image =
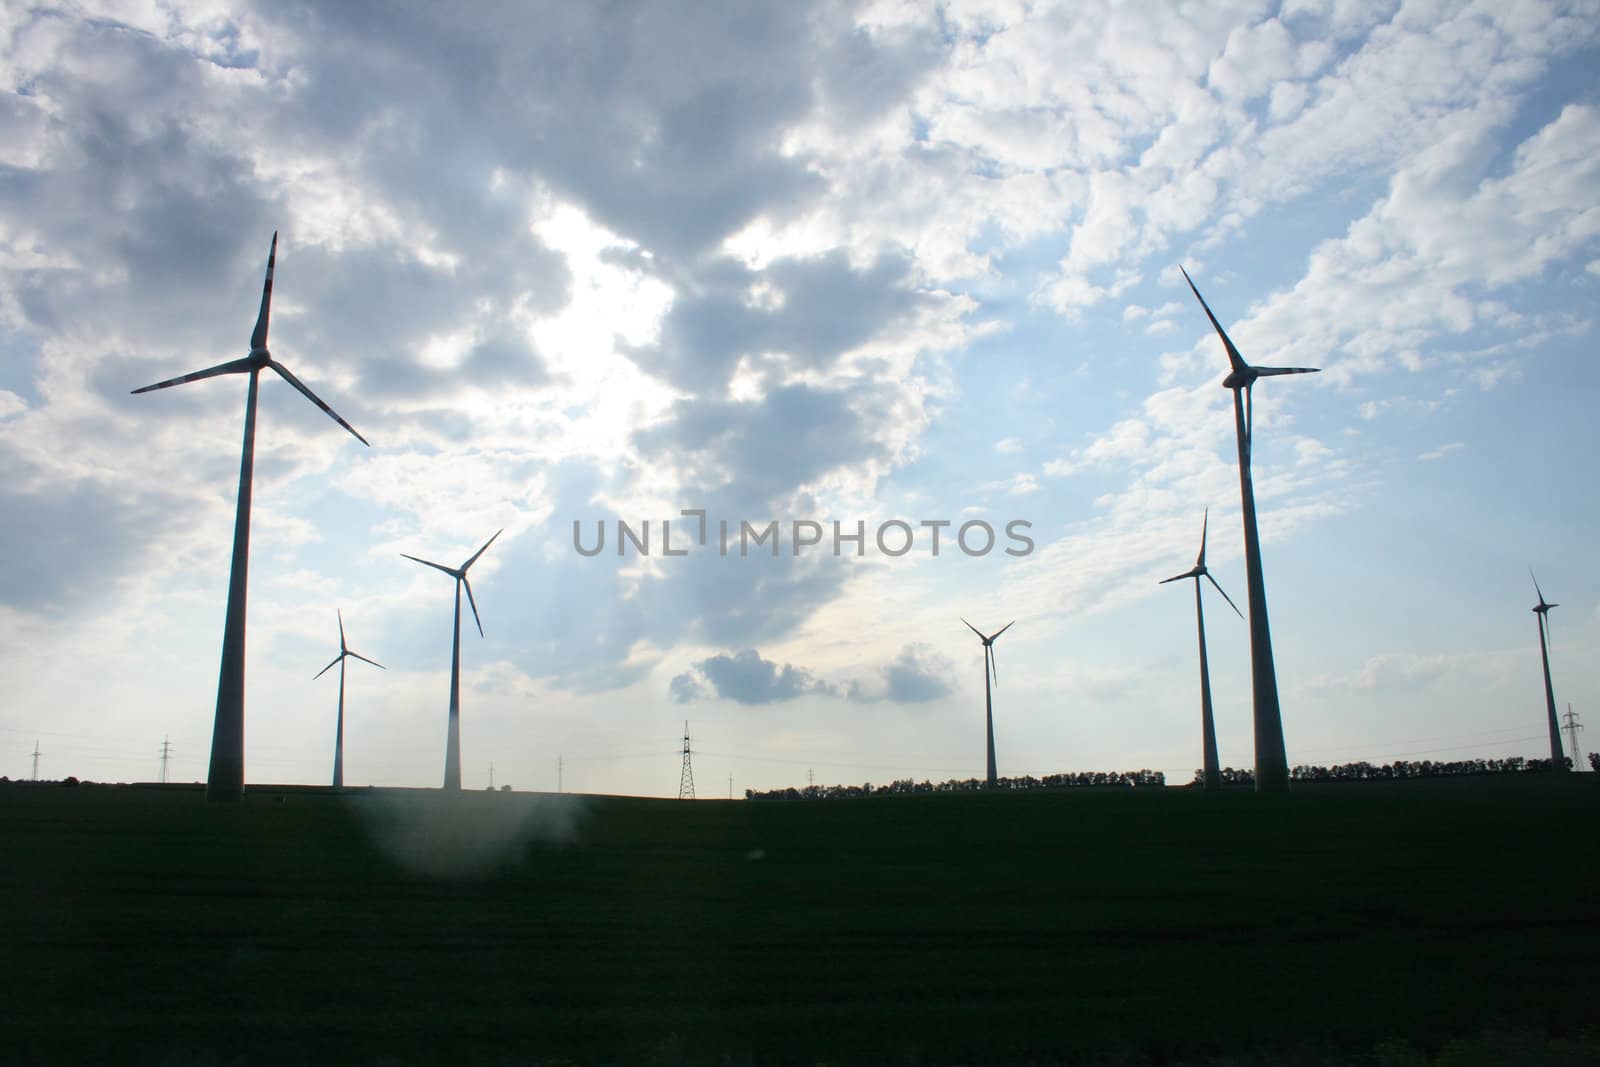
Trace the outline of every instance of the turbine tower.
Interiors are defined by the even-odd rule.
[[[961,621],[979,637],[985,650],[985,666],[984,670],[985,686],[987,750],[986,783],[992,789],[997,783],[997,775],[992,711],[991,674],[997,686],[997,670],[995,666],[993,646],[994,641],[1014,624],[1014,620],[991,635],[986,636],[963,617]]]
[[[446,757],[443,790],[459,792],[461,786],[459,717],[460,647],[460,609],[461,591],[464,586],[481,638],[483,631],[467,574],[468,569],[487,549],[500,534],[503,530],[494,535],[458,569],[402,553],[404,557],[441,571],[453,577],[456,582],[455,594],[451,678]]]
[[[1239,463],[1251,645],[1255,764],[1255,787],[1258,792],[1286,792],[1289,788],[1289,774],[1271,644],[1251,471],[1253,418],[1252,389],[1258,377],[1316,372],[1317,368],[1259,367],[1246,363],[1185,271],[1179,268],[1225,347],[1231,370],[1221,385],[1232,390]]]
[[[1530,576],[1534,582],[1539,602],[1532,610],[1538,617],[1545,694],[1547,709],[1552,764],[1554,770],[1563,771],[1567,769],[1561,743],[1559,727],[1551,680],[1548,653],[1548,610],[1560,605],[1546,602],[1530,567]]]
[[[380,669],[386,669],[380,664],[351,650],[347,647],[345,635],[342,625],[342,610],[338,614],[341,653],[315,676],[313,680],[319,678],[336,664],[340,666],[338,708],[334,765],[332,787],[340,790],[343,786],[343,725],[345,660],[350,657],[366,662]]]
[[[1159,584],[1165,584],[1190,578],[1194,578],[1198,636],[1203,740],[1203,789],[1218,790],[1221,785],[1220,771],[1215,734],[1203,616],[1201,577],[1208,579],[1238,615],[1242,615],[1208,570],[1205,563],[1208,508],[1203,517],[1202,542],[1195,565],[1184,573],[1162,580]]]
[[[244,357],[131,391],[138,394],[225,374],[249,374],[240,474],[226,616],[207,785],[207,799],[214,801],[237,801],[242,797],[244,782],[244,691],[248,555],[258,381],[262,369],[271,369],[365,445],[370,443],[270,354],[267,343],[277,232],[272,240],[258,316],[250,341],[250,352]]]

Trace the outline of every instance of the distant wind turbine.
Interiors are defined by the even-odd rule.
[[[494,535],[458,569],[402,553],[404,557],[444,572],[456,579],[450,694],[446,758],[443,789],[447,791],[459,791],[461,787],[459,714],[460,706],[459,688],[460,676],[460,610],[461,590],[464,585],[475,621],[482,637],[483,631],[467,574],[468,569],[487,549],[500,534],[503,530]]]
[[[212,801],[237,801],[242,797],[244,781],[244,686],[248,552],[258,380],[261,369],[270,368],[365,445],[370,443],[271,355],[267,347],[268,329],[277,236],[274,232],[258,316],[250,341],[250,351],[245,357],[131,391],[138,394],[221,375],[248,373],[249,379],[228,598],[206,796]]]
[[[996,786],[997,776],[992,709],[991,680],[991,673],[997,686],[997,674],[993,646],[994,641],[1014,624],[1014,620],[993,634],[986,636],[963,617],[961,621],[979,637],[985,649],[985,667],[984,671],[986,708],[987,756],[987,784],[991,787]]]
[[[1208,659],[1205,638],[1200,577],[1206,577],[1242,619],[1242,615],[1208,570],[1205,563],[1208,512],[1207,508],[1203,517],[1202,542],[1195,565],[1184,573],[1162,580],[1159,584],[1165,584],[1190,578],[1194,578],[1198,635],[1203,737],[1203,786],[1207,791],[1220,788],[1221,782],[1209,681]]]
[[[347,645],[342,623],[342,610],[338,614],[341,653],[316,675],[313,680],[319,678],[336,664],[340,666],[338,710],[334,767],[332,784],[335,789],[343,788],[343,729],[345,660],[350,657],[366,662],[380,669],[385,669],[382,665],[349,649]]]
[[[1530,567],[1530,576],[1534,582],[1540,603],[1531,610],[1538,616],[1545,695],[1546,697],[1552,761],[1554,769],[1560,771],[1567,769],[1561,743],[1555,703],[1553,695],[1548,654],[1548,611],[1560,605],[1546,602]]]
[[[1260,367],[1246,363],[1185,271],[1179,267],[1225,347],[1231,369],[1221,385],[1233,391],[1240,478],[1250,623],[1255,754],[1255,789],[1260,792],[1283,792],[1289,790],[1289,774],[1271,643],[1251,472],[1253,413],[1251,392],[1258,377],[1317,372],[1315,368]]]

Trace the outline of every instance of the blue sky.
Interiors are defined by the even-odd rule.
[[[330,775],[336,682],[310,678],[337,649],[336,608],[357,650],[389,666],[349,674],[346,782],[430,786],[441,778],[450,647],[450,583],[398,554],[457,562],[504,527],[472,575],[487,636],[463,635],[463,782],[552,789],[559,755],[571,790],[675,795],[682,720],[691,721],[703,794],[795,784],[983,773],[982,651],[958,617],[989,630],[1019,620],[998,646],[997,747],[1001,774],[1156,768],[1183,782],[1201,758],[1191,594],[1156,582],[1190,566],[1208,507],[1212,573],[1245,604],[1234,438],[1223,352],[1177,271],[1184,264],[1249,360],[1324,369],[1257,389],[1255,476],[1290,763],[1540,754],[1547,751],[1529,565],[1552,600],[1556,700],[1585,715],[1596,688],[1600,585],[1592,560],[1596,294],[1600,292],[1600,5],[1293,2],[1204,5],[798,3],[393,11],[356,4],[123,3],[8,11],[0,41],[0,567],[0,773],[25,776],[36,739],[49,775],[148,780],[169,735],[178,779],[204,777],[214,699],[245,387],[230,377],[134,398],[130,388],[244,354],[270,235],[280,231],[272,351],[374,443],[365,450],[278,381],[263,381],[252,548],[246,742],[247,781],[323,782]],[[658,524],[696,506],[734,522],[1029,521],[1036,549],[1027,557],[906,554],[582,558],[572,547],[573,520]],[[1222,760],[1251,764],[1247,628],[1213,596],[1207,619]]]

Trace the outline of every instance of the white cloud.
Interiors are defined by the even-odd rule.
[[[1462,442],[1452,442],[1422,453],[1418,455],[1417,459],[1422,462],[1429,462],[1438,460],[1450,454],[1462,450],[1467,446]]]

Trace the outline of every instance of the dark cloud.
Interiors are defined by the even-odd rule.
[[[930,298],[913,287],[908,259],[890,255],[863,269],[853,267],[843,249],[815,257],[778,259],[759,271],[725,258],[702,266],[664,320],[659,342],[631,352],[639,367],[684,389],[716,392],[726,385],[741,357],[760,358],[779,356],[789,360],[794,369],[828,369],[841,356],[902,323]]]
[[[851,700],[864,703],[884,701],[895,703],[926,703],[942,698],[953,691],[953,664],[926,645],[914,644],[905,647],[895,659],[881,668],[880,677],[869,683],[852,683],[847,692]]]
[[[0,571],[0,604],[31,614],[58,616],[83,612],[100,613],[119,602],[123,586],[142,572],[140,561],[165,537],[193,518],[194,501],[154,488],[139,493],[91,479],[47,487],[29,475],[33,467],[8,447],[0,450],[0,463],[8,472],[0,491]],[[17,487],[31,481],[31,488]]]
[[[707,696],[707,690],[696,675],[692,673],[686,672],[672,678],[669,684],[669,694],[675,703],[682,704],[691,703]]]
[[[809,671],[786,664],[781,666],[764,658],[755,650],[747,649],[732,655],[720,654],[694,664],[698,677],[688,674],[676,676],[671,684],[674,698],[682,703],[704,692],[699,679],[704,679],[717,697],[748,705],[758,705],[789,701],[813,693],[832,694],[832,687],[814,677]]]
[[[563,260],[528,229],[538,204],[568,202],[640,249],[606,254],[671,285],[676,295],[657,344],[633,352],[642,368],[692,394],[632,442],[647,463],[671,464],[690,505],[735,518],[779,518],[801,488],[836,471],[887,460],[877,437],[896,386],[858,379],[847,389],[784,385],[749,403],[726,401],[726,382],[741,358],[782,360],[790,369],[828,371],[845,352],[900,329],[926,306],[905,258],[891,253],[859,266],[840,253],[778,260],[755,271],[715,251],[727,237],[759,217],[777,225],[805,210],[823,185],[811,159],[783,143],[786,130],[824,108],[842,127],[875,120],[910,90],[935,54],[930,41],[863,34],[849,4],[475,5],[460,9],[356,3],[258,5],[229,24],[166,39],[113,24],[30,11],[16,33],[49,23],[38,69],[19,74],[28,89],[0,100],[0,128],[37,163],[0,167],[0,216],[21,265],[0,273],[0,306],[26,350],[45,338],[73,357],[105,412],[172,421],[243,409],[242,383],[234,379],[130,399],[128,389],[242,354],[254,318],[270,233],[282,229],[272,336],[276,354],[378,446],[470,447],[477,428],[456,402],[467,388],[521,395],[549,384],[547,364],[522,336],[525,319],[563,306],[573,285]],[[627,492],[642,471],[538,464],[552,481],[550,529],[500,547],[499,572],[479,590],[503,632],[528,636],[505,651],[521,669],[581,691],[624,687],[654,666],[645,650],[690,641],[734,648],[784,637],[842,591],[851,569],[828,557],[727,559],[705,552],[638,575],[628,562],[559,552],[599,491]],[[170,541],[184,514],[108,488],[68,482],[13,498],[13,520],[32,514],[47,537],[79,507],[94,518],[98,558],[126,562],[120,547]],[[319,412],[272,378],[262,382],[262,441],[292,445],[304,434],[342,434]],[[351,215],[350,231],[314,245],[289,208],[314,196],[326,215]],[[5,577],[15,600],[65,595],[64,580],[17,571]],[[184,477],[230,484],[237,456],[196,456]],[[258,482],[297,470],[293,448],[258,449]],[[463,337],[442,368],[422,348],[442,336]]]
[[[306,120],[331,142],[358,145],[372,169],[426,151],[444,172],[486,176],[489,163],[538,177],[564,197],[580,201],[601,224],[662,254],[692,260],[759,214],[784,214],[821,185],[805,158],[785,156],[778,133],[814,107],[812,62],[830,25],[804,4],[494,5],[458,9],[343,3],[259,6],[257,14],[294,40]],[[407,101],[403,124],[373,124],[373,119],[393,114],[395,100]]]
[[[777,499],[840,468],[882,459],[885,451],[875,438],[877,406],[871,402],[874,386],[863,383],[851,392],[799,384],[776,388],[760,399],[746,402],[694,397],[676,403],[670,420],[634,435],[634,443],[642,462],[672,465],[691,475],[691,492],[695,491],[693,472],[703,471],[698,491],[734,496],[728,503],[746,510],[723,513],[756,518]]]

